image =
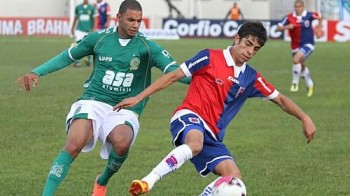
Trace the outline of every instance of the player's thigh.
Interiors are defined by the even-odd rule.
[[[236,177],[241,178],[241,176],[240,171],[238,167],[232,159],[226,159],[217,164],[215,168],[214,173],[219,175],[222,176],[232,176]]]
[[[305,56],[303,52],[300,50],[296,52],[293,56],[293,63],[296,64],[301,63],[305,60]]]
[[[134,143],[139,131],[139,123],[138,118],[132,111],[123,109],[124,110],[117,111],[119,112],[114,111],[108,114],[103,123],[102,127],[103,131],[101,132],[100,133],[99,137],[103,142],[107,139],[108,142],[115,143],[122,142],[126,141],[129,145]]]

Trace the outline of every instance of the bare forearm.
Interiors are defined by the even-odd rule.
[[[278,104],[281,109],[287,113],[293,116],[294,116],[300,120],[304,120],[307,118],[309,118],[307,114],[296,104],[291,100],[285,96],[284,95],[280,95],[280,99],[276,102],[274,103]]]
[[[169,86],[176,82],[178,79],[176,76],[175,71],[173,72],[171,72],[162,76],[157,80],[150,86],[136,96],[138,98],[136,99],[142,100],[163,89],[164,89]]]

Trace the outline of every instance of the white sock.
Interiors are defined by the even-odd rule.
[[[305,67],[305,68],[302,74],[304,76],[307,87],[311,87],[313,86],[313,82],[311,78],[310,72],[308,68],[309,67]]]
[[[297,86],[299,82],[299,78],[301,73],[301,64],[299,63],[297,64],[293,64],[292,70],[293,72],[293,78],[292,82],[293,84],[297,84]]]
[[[182,166],[185,162],[186,161],[192,158],[192,151],[187,144],[183,144],[183,145],[177,147],[170,152],[146,177],[145,176],[142,180],[147,182],[149,190],[154,186],[154,184],[164,176],[174,171]]]

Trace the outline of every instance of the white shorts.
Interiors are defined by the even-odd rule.
[[[113,107],[107,104],[98,101],[90,100],[80,100],[72,104],[70,111],[67,116],[66,121],[66,131],[68,132],[69,127],[72,121],[76,117],[87,119],[91,119],[93,126],[93,139],[83,148],[82,152],[89,152],[93,150],[96,146],[97,140],[101,140],[102,146],[100,152],[100,156],[104,159],[108,159],[109,153],[112,149],[112,145],[106,139],[109,134],[115,126],[125,124],[126,121],[132,126],[133,132],[133,137],[131,145],[135,142],[139,129],[139,123],[137,114],[129,110],[123,109],[119,111],[113,111]]]
[[[88,32],[84,32],[79,30],[75,30],[74,33],[74,37],[76,42],[77,41],[81,39],[88,34],[90,34]]]

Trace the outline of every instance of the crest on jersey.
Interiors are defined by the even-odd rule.
[[[137,70],[139,66],[140,62],[140,58],[136,56],[134,57],[130,60],[130,70]]]
[[[188,119],[191,123],[200,124],[200,122],[199,118],[193,117],[189,117]]]
[[[310,21],[306,20],[304,23],[305,27],[309,27],[310,25]]]
[[[237,92],[235,96],[235,98],[236,98],[242,94],[243,94],[243,93],[245,89],[244,87],[240,87]]]

